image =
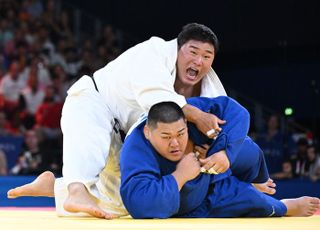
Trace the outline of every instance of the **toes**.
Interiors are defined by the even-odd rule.
[[[11,199],[16,197],[15,193],[13,189],[9,190],[7,193],[7,197]]]
[[[312,198],[311,201],[312,204],[319,204],[320,202],[320,200],[317,198]]]
[[[104,211],[97,210],[93,210],[92,215],[98,218],[104,218],[106,214],[107,213],[102,212]]]
[[[268,194],[272,195],[276,193],[276,190],[272,188],[268,188],[270,189],[267,189]]]
[[[109,213],[105,214],[104,218],[110,220],[115,218],[115,216],[111,214],[107,214]]]

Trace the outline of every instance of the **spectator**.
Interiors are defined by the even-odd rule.
[[[39,131],[44,135],[44,138],[52,139],[59,138],[62,134],[61,135],[60,125],[60,121],[62,109],[63,104],[61,102],[57,101],[56,100],[55,88],[52,86],[48,86],[46,90],[44,102],[38,107],[36,114],[36,126]]]
[[[38,0],[24,0],[23,3],[22,3],[25,9],[25,10],[29,16],[36,18],[40,17],[43,12],[43,6],[42,1]]]
[[[278,173],[282,171],[282,165],[284,161],[287,157],[291,155],[291,149],[294,144],[293,140],[290,136],[286,137],[281,131],[279,127],[279,117],[276,115],[270,115],[267,125],[267,130],[263,133],[257,134],[256,142],[261,148],[264,152],[266,160],[269,170],[270,174]],[[289,147],[287,150],[284,146],[286,142]]]
[[[298,141],[297,145],[298,145],[296,154],[293,155],[291,159],[292,159],[293,173],[295,178],[296,177],[304,177],[306,174],[306,170],[307,160],[308,162],[307,154],[308,142],[306,138],[300,138]]]
[[[10,129],[10,125],[7,119],[6,114],[2,111],[0,111],[0,137],[3,136],[7,136],[11,134]]]
[[[15,175],[36,175],[45,170],[49,169],[48,164],[51,160],[49,155],[44,155],[44,152],[41,150],[38,136],[34,130],[29,130],[25,132],[24,148],[17,161],[16,165],[11,169],[11,173]]]
[[[271,178],[280,180],[285,179],[291,179],[293,177],[292,166],[291,161],[287,159],[288,160],[285,160],[282,164],[282,171],[280,172],[275,173],[270,175]]]
[[[45,95],[45,93],[43,89],[39,87],[38,70],[37,66],[33,66],[30,70],[29,74],[29,78],[27,83],[27,87],[23,89],[22,94],[25,100],[26,104],[26,112],[34,116],[39,105],[43,102]]]
[[[320,158],[319,154],[316,150],[316,149],[315,145],[309,145],[307,149],[307,161],[306,168],[307,174],[309,177],[311,181],[316,182],[320,177]]]
[[[4,176],[7,175],[7,162],[5,153],[0,149],[0,176]]]
[[[19,77],[19,66],[18,62],[15,61],[11,63],[9,72],[4,76],[0,83],[0,94],[2,94],[4,98],[6,106],[10,111],[14,109],[18,104],[19,97],[21,92],[25,85],[23,83]]]

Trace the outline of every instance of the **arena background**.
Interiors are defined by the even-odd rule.
[[[250,133],[253,137],[258,133],[265,130],[269,116],[275,114],[280,115],[280,129],[286,137],[291,134],[296,143],[302,136],[310,143],[319,145],[320,116],[320,74],[319,70],[320,62],[320,2],[316,0],[297,1],[299,0],[266,1],[242,0],[227,0],[223,1],[215,0],[192,1],[174,0],[151,1],[145,0],[115,0],[97,1],[55,0],[57,14],[65,9],[69,12],[69,17],[72,24],[72,30],[76,43],[75,49],[81,50],[86,39],[97,41],[101,35],[102,28],[106,25],[111,25],[119,38],[120,47],[122,51],[153,36],[159,36],[165,39],[171,39],[175,38],[183,25],[190,22],[202,23],[210,27],[218,36],[221,46],[213,66],[218,75],[226,88],[228,94],[236,99],[248,108],[251,114],[252,124]],[[277,197],[294,197],[302,194],[320,196],[320,182],[315,183],[304,177],[298,177],[290,180],[279,181]],[[10,175],[0,179],[1,197],[5,197],[7,189],[32,179],[33,177],[15,179]],[[21,200],[11,201],[1,199],[0,206],[26,206],[39,205],[46,206],[46,202],[26,201],[23,205]],[[7,156],[9,164],[13,166],[17,160],[20,149],[13,155]],[[292,108],[293,114],[284,115],[284,108]],[[8,147],[5,138],[1,138],[0,147]],[[14,145],[21,145],[22,139],[14,140]],[[48,1],[40,1],[45,6]],[[62,149],[58,149],[59,157]],[[48,204],[53,204],[51,199]],[[24,1],[13,1],[19,3]]]
[[[191,1],[174,0],[155,1],[141,0],[137,1],[123,0],[119,1],[109,0],[102,3],[98,1],[82,2],[68,0],[68,2],[94,15],[126,32],[131,39],[128,42],[127,47],[154,36],[159,36],[166,39],[171,39],[175,37],[183,25],[190,22],[198,22],[209,26],[217,35],[221,44],[221,49],[214,63],[215,68],[229,92],[234,90],[238,93],[263,104],[280,113],[287,107],[293,107],[295,118],[307,126],[319,124],[319,90],[320,73],[318,67],[320,63],[320,30],[318,29],[320,20],[320,3],[316,0],[309,0],[302,2],[297,0],[245,1],[228,0],[224,1],[213,0]]]

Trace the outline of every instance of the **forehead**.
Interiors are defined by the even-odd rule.
[[[175,122],[169,123],[158,122],[156,127],[155,130],[160,133],[176,133],[180,131],[185,128],[186,128],[186,121],[185,123],[184,119],[179,119],[179,120]]]
[[[182,47],[187,48],[192,48],[199,49],[212,53],[214,53],[214,47],[211,43],[207,42],[205,42],[194,40],[191,40],[187,41],[185,44],[184,43]]]

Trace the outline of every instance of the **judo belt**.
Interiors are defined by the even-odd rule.
[[[116,133],[120,135],[121,141],[124,142],[126,134],[121,128],[120,121],[119,123],[118,119],[114,118],[114,122],[113,129]],[[93,76],[90,76],[90,77],[92,80],[94,84],[96,91],[99,92],[98,88]]]

